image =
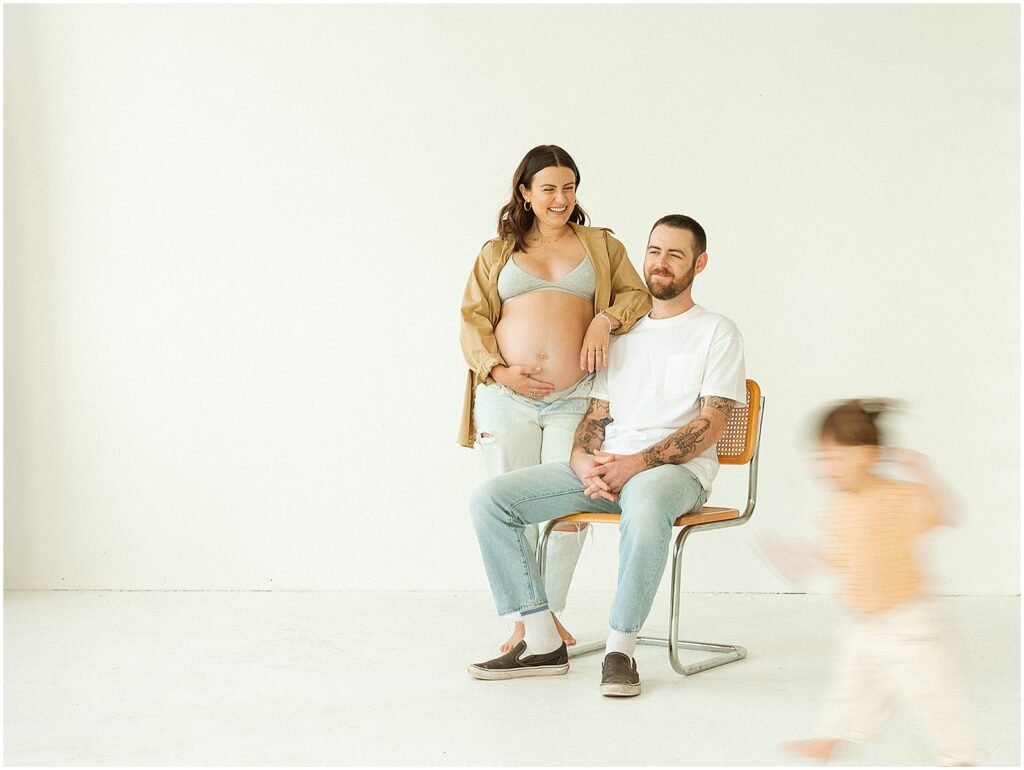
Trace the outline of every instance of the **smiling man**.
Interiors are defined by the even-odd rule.
[[[653,300],[653,311],[611,344],[608,367],[597,374],[587,412],[577,429],[570,461],[530,467],[490,479],[473,492],[471,511],[498,614],[517,614],[526,626],[526,637],[507,655],[468,667],[472,677],[489,680],[564,674],[569,670],[567,651],[550,616],[536,558],[523,535],[525,526],[578,511],[621,513],[617,594],[613,600],[600,692],[610,696],[638,696],[640,681],[633,655],[639,631],[647,617],[666,564],[673,519],[703,506],[719,467],[715,447],[734,404],[746,402],[743,341],[733,322],[694,303],[691,295],[694,278],[707,267],[706,233],[696,221],[680,214],[659,218],[650,232],[643,273]]]

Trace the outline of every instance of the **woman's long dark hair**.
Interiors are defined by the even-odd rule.
[[[525,201],[519,189],[520,184],[529,189],[534,176],[546,167],[567,167],[573,171],[577,190],[580,182],[580,174],[574,161],[564,149],[554,145],[541,145],[530,150],[518,165],[513,178],[511,199],[501,209],[499,213],[497,231],[500,238],[514,238],[516,251],[524,251],[526,247],[525,236],[535,220],[533,211],[525,209]],[[583,225],[587,223],[587,215],[577,202],[568,221]]]

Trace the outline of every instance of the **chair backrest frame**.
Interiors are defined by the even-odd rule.
[[[739,518],[740,521],[746,521],[751,517],[756,505],[758,477],[760,443],[765,399],[758,388],[757,415],[753,452],[749,465],[748,482],[748,496],[746,508]]]
[[[740,465],[749,463],[747,501],[745,509],[737,519],[718,523],[695,525],[696,528],[715,528],[745,523],[751,517],[757,502],[757,491],[760,443],[765,400],[758,383],[750,379],[746,379],[747,404],[738,409],[734,409],[728,421],[726,430],[732,432],[732,441],[727,443],[727,454],[719,454],[720,464]],[[742,452],[728,451],[735,448],[736,440],[742,434]]]
[[[720,464],[741,465],[750,462],[753,458],[761,427],[760,414],[763,404],[760,387],[756,381],[747,378],[746,383],[747,399],[746,404],[734,408],[727,422],[726,427],[716,446]]]

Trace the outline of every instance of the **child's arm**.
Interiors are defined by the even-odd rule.
[[[932,472],[930,463],[924,455],[905,448],[895,448],[890,451],[892,459],[901,466],[924,488],[929,504],[934,510],[934,524],[952,526],[955,521],[957,511],[959,507],[957,499],[951,489]]]
[[[759,540],[758,546],[761,554],[787,581],[799,587],[804,584],[807,577],[817,570],[831,566],[827,551],[821,546],[803,542],[795,542],[776,537],[762,536]]]

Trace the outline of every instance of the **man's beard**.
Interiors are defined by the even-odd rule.
[[[651,278],[652,274],[649,273],[645,278],[650,293],[656,298],[663,301],[672,300],[688,289],[691,285],[695,276],[695,264],[693,264],[689,270],[678,279],[662,285],[656,291],[651,285]],[[661,274],[657,274],[661,277],[667,277]]]

